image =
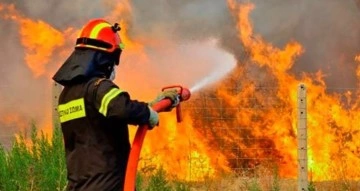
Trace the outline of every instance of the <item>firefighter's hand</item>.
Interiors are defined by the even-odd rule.
[[[149,121],[149,130],[153,129],[155,126],[159,124],[159,117],[157,112],[155,111],[150,107],[149,108],[150,112]]]
[[[178,105],[180,101],[179,98],[178,91],[175,89],[169,89],[171,90],[167,90],[163,91],[160,93],[158,95],[153,101],[149,102],[149,106],[151,107],[158,102],[166,98],[170,99],[171,100],[173,104],[172,105],[167,111],[169,111],[174,107]]]

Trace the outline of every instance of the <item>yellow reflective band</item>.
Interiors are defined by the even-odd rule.
[[[114,98],[122,92],[121,90],[117,88],[115,88],[111,89],[108,93],[106,93],[102,99],[101,104],[99,111],[99,112],[105,116],[107,115],[108,105],[113,98]]]
[[[95,39],[97,38],[99,33],[103,28],[107,27],[111,27],[112,26],[108,23],[99,23],[101,24],[97,24],[92,30],[90,34],[89,38]]]
[[[64,104],[60,104],[58,107],[58,112],[60,117],[60,121],[61,123],[69,121],[75,119],[81,118],[86,116],[85,109],[84,98],[80,98],[80,99],[73,100],[68,102]]]

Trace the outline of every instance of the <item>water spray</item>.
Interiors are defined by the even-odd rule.
[[[216,52],[215,56],[213,56],[212,60],[215,61],[216,65],[217,66],[212,69],[212,72],[208,75],[195,83],[189,90],[193,93],[203,88],[220,80],[236,67],[237,62],[233,55],[223,51],[220,52]]]
[[[192,92],[195,92],[208,85],[218,80],[218,76],[214,74],[216,74],[217,73],[212,73],[212,74],[206,77],[199,81],[194,85],[190,88],[191,93]]]
[[[225,70],[226,71],[217,71],[212,73],[196,83],[190,88],[190,92],[194,93],[195,92],[205,87],[210,84],[215,83],[217,81],[218,81],[230,71],[235,67],[235,64],[233,65]]]
[[[136,176],[137,168],[141,150],[146,133],[149,127],[148,125],[143,125],[138,128],[135,136],[131,150],[129,156],[126,172],[124,186],[124,191],[135,191]],[[162,92],[169,89],[177,89],[178,93],[179,102],[176,107],[177,122],[182,122],[180,103],[189,99],[191,95],[190,90],[178,85],[173,86],[169,86],[162,88]],[[173,106],[172,100],[168,98],[164,98],[164,99],[154,104],[152,107],[155,111],[160,112],[166,111]]]

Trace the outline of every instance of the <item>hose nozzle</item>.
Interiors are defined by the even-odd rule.
[[[179,99],[180,103],[178,104],[177,103],[176,109],[177,121],[180,122],[182,121],[181,110],[180,104],[182,101],[186,101],[187,100],[191,97],[191,93],[190,90],[179,85],[175,85],[173,86],[169,86],[162,88],[162,92],[163,91],[167,89],[177,89],[179,95]]]

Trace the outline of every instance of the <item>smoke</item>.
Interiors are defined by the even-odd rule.
[[[131,22],[129,35],[137,41],[145,42],[146,46],[144,50],[147,56],[147,60],[148,64],[141,64],[141,70],[146,70],[140,78],[144,81],[148,81],[147,79],[156,77],[157,83],[145,84],[154,89],[159,89],[163,86],[169,84],[181,84],[190,87],[207,78],[210,73],[217,73],[215,79],[219,79],[230,71],[237,62],[229,57],[229,49],[224,52],[223,41],[223,36],[229,34],[222,34],[230,28],[233,36],[236,43],[236,29],[229,13],[226,1],[207,1],[203,0],[199,1],[164,1],[160,0],[150,1],[145,1],[135,0],[131,2]],[[138,75],[135,79],[130,76],[122,77],[123,84],[128,80],[139,80]],[[120,67],[126,67],[123,65],[135,65],[133,61],[125,60]]]
[[[98,17],[102,17],[110,12],[111,8],[105,5],[106,1],[100,0],[92,0],[90,4],[88,0],[78,0],[70,2],[68,1],[59,1],[37,0],[28,1],[18,0],[1,0],[0,3],[12,4],[15,5],[16,9],[28,17],[34,20],[42,20],[50,24],[55,28],[62,29],[71,26],[77,26],[81,25],[91,18]]]
[[[141,36],[145,35],[154,38],[163,38],[165,37],[175,39],[179,41],[194,41],[205,40],[214,37],[220,37],[223,30],[231,24],[231,18],[227,6],[226,1],[207,0],[191,1],[187,0],[183,1],[167,1],[159,0],[151,1],[136,0],[132,1],[134,17],[134,23],[137,25],[133,29],[135,35],[140,34]]]
[[[298,41],[305,49],[304,54],[298,59],[291,72],[298,75],[304,72],[315,72],[321,70],[324,74],[328,87],[355,87],[356,81],[355,69],[356,65],[354,58],[359,52],[359,44],[356,39],[360,39],[360,12],[354,0],[322,0],[316,1],[308,0],[300,1],[292,0],[288,1],[280,0],[253,0],[249,2],[255,3],[255,8],[251,14],[251,18],[254,25],[255,33],[259,34],[276,46],[281,47],[291,40]],[[229,13],[226,1],[207,0],[195,1],[165,1],[161,0],[149,1],[135,0],[132,2],[133,8],[133,34],[158,39],[169,39],[181,43],[185,43],[197,41],[202,41],[213,38],[218,39],[221,47],[233,54],[241,61],[244,57],[244,52],[237,36],[233,19]]]
[[[191,86],[218,68],[224,66],[229,69],[235,63],[221,63],[223,59],[234,61],[229,59],[229,55],[218,48],[218,44],[214,43],[218,39],[221,25],[229,19],[221,13],[227,13],[226,3],[200,1],[196,3],[188,2],[179,3],[175,1],[169,2],[164,2],[132,1],[131,16],[113,13],[119,3],[107,0],[95,0],[90,3],[85,0],[71,2],[38,0],[30,1],[20,1],[0,0],[0,35],[2,50],[0,54],[2,59],[0,73],[0,99],[1,103],[0,112],[0,127],[4,133],[10,128],[15,132],[20,123],[30,123],[31,119],[41,126],[51,124],[51,76],[66,58],[65,52],[70,53],[75,39],[64,36],[66,41],[62,46],[52,50],[52,59],[43,65],[48,70],[39,76],[34,75],[33,71],[27,65],[25,57],[28,52],[36,53],[36,49],[26,49],[22,43],[22,37],[20,31],[23,23],[15,20],[19,18],[27,18],[35,22],[41,22],[64,34],[66,30],[70,28],[77,30],[91,18],[117,16],[109,22],[117,22],[124,18],[129,24],[129,35],[136,41],[140,41],[145,47],[144,51],[147,56],[146,63],[139,64],[135,56],[127,56],[125,51],[122,66],[117,73],[119,80],[128,91],[135,90],[135,96],[139,97],[136,88],[141,85],[159,90],[162,86],[177,83]],[[12,120],[11,124],[5,122],[6,116],[15,113],[19,115],[18,120]],[[41,36],[37,33],[27,35],[38,39],[50,38],[48,43],[52,43],[52,36]],[[135,79],[132,74],[138,73],[143,74],[139,79]],[[152,43],[148,44],[142,39],[152,39]],[[198,13],[197,8],[202,8],[204,12]],[[158,6],[152,6],[158,2]],[[200,25],[207,23],[205,27]]]
[[[10,134],[19,130],[25,127],[24,123],[30,124],[31,120],[42,119],[46,114],[44,108],[49,104],[45,101],[51,98],[44,88],[49,80],[41,78],[35,80],[31,72],[24,63],[24,51],[21,45],[17,31],[18,27],[16,24],[10,21],[1,21],[0,24],[1,47],[0,56],[1,60],[0,65],[0,129],[1,133],[0,135],[6,139]]]
[[[243,50],[237,36],[236,24],[229,11],[228,6],[226,1],[206,0],[190,1],[192,0],[179,1],[171,0],[173,1],[156,0],[152,1],[136,0],[132,0],[133,10],[133,20],[132,35],[145,36],[150,38],[161,39],[165,38],[177,43],[184,43],[201,42],[209,40],[216,39],[219,41],[218,46],[223,48],[239,59],[241,59],[243,54]]]
[[[117,73],[121,82],[130,90],[140,89],[135,87],[143,85],[158,88],[169,83],[181,83],[192,86],[220,68],[231,66],[235,63],[223,63],[218,60],[229,60],[229,55],[224,50],[234,56],[241,64],[245,54],[237,35],[235,21],[229,11],[226,1],[212,0],[184,1],[170,0],[135,0],[130,1],[131,7],[130,15],[121,15],[115,19],[125,18],[129,25],[128,32],[131,38],[142,43],[147,57],[146,64],[138,64],[135,57],[124,59],[121,67]],[[316,1],[308,0],[299,1],[293,0],[251,0],[255,5],[251,17],[255,32],[261,35],[268,41],[280,47],[290,40],[296,40],[304,47],[305,51],[297,61],[291,71],[298,76],[303,72],[314,72],[320,70],[324,71],[326,84],[331,87],[353,87],[356,83],[354,56],[359,53],[360,23],[360,12],[354,0],[320,0]],[[0,112],[3,116],[9,111],[21,113],[31,119],[43,121],[50,111],[51,94],[49,77],[65,58],[55,54],[52,61],[48,64],[49,74],[35,78],[24,62],[24,48],[21,44],[20,40],[18,23],[2,19],[0,23],[1,55],[0,70],[0,99],[1,103]],[[68,1],[59,1],[37,0],[28,1],[14,0],[0,0],[0,4],[13,4],[17,11],[26,17],[35,21],[42,20],[61,32],[68,28],[78,29],[90,18],[108,16],[118,3],[110,0],[92,0],[90,4],[88,0]],[[139,81],[126,74],[126,70],[139,71],[143,74]],[[63,49],[69,51],[75,39],[67,39]],[[123,76],[120,69],[125,69]],[[210,42],[216,40],[216,44]]]
[[[321,70],[325,75],[325,80],[328,87],[337,88],[352,87],[356,87],[356,80],[355,69],[357,65],[354,61],[354,57],[360,52],[360,47],[357,39],[360,39],[360,11],[353,0],[322,0],[314,1],[308,0],[300,1],[292,0],[288,1],[278,0],[263,1],[259,0],[253,0],[256,6],[251,15],[254,23],[255,31],[260,34],[268,41],[280,47],[290,40],[296,40],[304,47],[305,51],[294,66],[292,70],[295,74],[299,74],[303,72],[315,72]]]

